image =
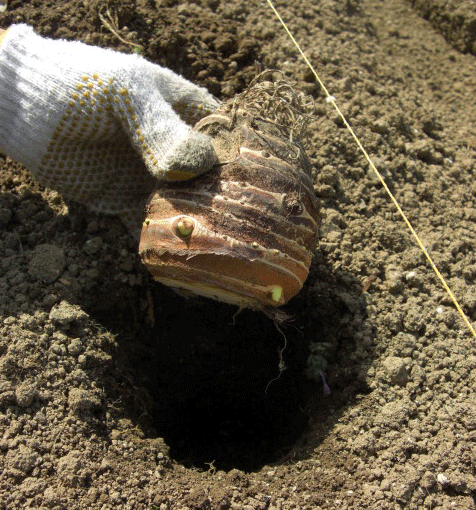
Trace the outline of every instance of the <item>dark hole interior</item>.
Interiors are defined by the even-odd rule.
[[[263,466],[283,459],[305,432],[308,424],[308,417],[305,411],[310,393],[322,393],[322,387],[305,379],[305,370],[309,340],[303,332],[291,325],[278,326],[262,313],[244,310],[232,320],[237,308],[202,298],[185,299],[159,284],[153,289],[154,328],[142,328],[133,332],[133,340],[122,340],[120,350],[124,357],[124,364],[134,380],[134,386],[145,389],[148,396],[147,409],[135,409],[136,415],[147,413],[151,429],[147,434],[163,438],[169,447],[172,458],[186,466],[207,469],[212,465],[215,469],[230,470],[236,468],[246,471],[258,470]]]

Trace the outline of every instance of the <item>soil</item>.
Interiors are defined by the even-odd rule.
[[[0,315],[0,509],[259,509],[476,509],[476,347],[473,339],[375,176],[266,3],[213,0],[109,0],[12,0],[0,17],[1,28],[24,20],[45,36],[75,39],[129,53],[135,50],[205,86],[223,100],[241,91],[261,67],[278,69],[316,100],[316,119],[312,122],[308,152],[314,166],[315,189],[323,210],[322,236],[305,289],[285,308],[294,320],[278,328],[261,313],[245,311],[235,317],[235,308],[203,299],[186,300],[152,281],[137,257],[137,247],[117,218],[96,215],[35,183],[23,167],[0,155]],[[458,2],[458,41],[445,22],[457,2],[388,0],[333,0],[289,2],[275,4],[398,199],[473,324],[476,320],[476,230],[476,64],[474,54],[474,2]],[[99,14],[106,15],[106,5],[124,43],[102,25]],[[319,372],[324,368],[331,394],[325,396]]]

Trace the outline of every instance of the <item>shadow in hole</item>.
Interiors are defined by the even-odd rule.
[[[286,339],[270,319],[260,313],[245,310],[232,322],[236,308],[203,299],[186,300],[167,292],[169,299],[163,300],[164,287],[155,286],[159,305],[155,307],[156,326],[141,339],[141,359],[135,359],[135,384],[146,388],[153,403],[150,411],[156,434],[164,439],[170,448],[170,456],[185,465],[206,469],[211,462],[215,468],[227,470],[237,468],[247,471],[258,469],[264,464],[273,462],[289,450],[304,432],[308,418],[304,411],[311,385],[305,378],[304,369],[308,353],[306,343],[300,332],[290,327],[283,327]],[[282,350],[285,369],[280,372],[280,354]]]
[[[245,310],[232,321],[236,308],[202,298],[184,299],[159,284],[152,286],[154,307],[155,327],[136,332],[134,343],[120,347],[125,356],[126,370],[134,379],[134,386],[145,390],[149,397],[147,407],[152,428],[146,435],[164,438],[173,459],[188,467],[208,469],[211,464],[215,469],[228,470],[236,468],[250,472],[283,459],[307,433],[309,421],[309,401],[315,407],[325,406],[322,385],[306,379],[306,364],[309,354],[309,341],[319,342],[323,332],[328,340],[339,327],[342,317],[349,312],[345,304],[331,293],[319,308],[310,307],[320,296],[312,296],[317,292],[308,285],[288,309],[294,316],[294,320],[277,328],[271,320],[261,313]],[[330,270],[326,270],[327,286],[335,289],[340,287]]]

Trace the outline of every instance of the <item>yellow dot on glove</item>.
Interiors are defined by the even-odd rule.
[[[79,94],[76,92],[75,91],[72,95],[72,98],[75,100],[79,98]]]
[[[128,93],[127,89],[123,88],[119,91],[119,94],[122,96],[126,96]]]
[[[78,84],[76,87],[78,91],[83,90],[81,89],[85,86],[82,84]]]
[[[88,82],[87,86],[90,90],[91,89],[94,87],[94,84],[91,82]]]
[[[82,78],[82,80],[87,82],[89,79],[90,78],[86,75],[83,75]]]
[[[89,91],[85,91],[84,93],[83,91],[83,97],[88,98],[90,97],[90,93]]]

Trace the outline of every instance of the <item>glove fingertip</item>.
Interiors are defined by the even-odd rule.
[[[177,181],[190,179],[198,176],[210,170],[214,165],[218,163],[218,159],[210,137],[201,133],[191,131],[190,136],[180,142],[166,159],[164,163],[163,179],[171,181]]]

